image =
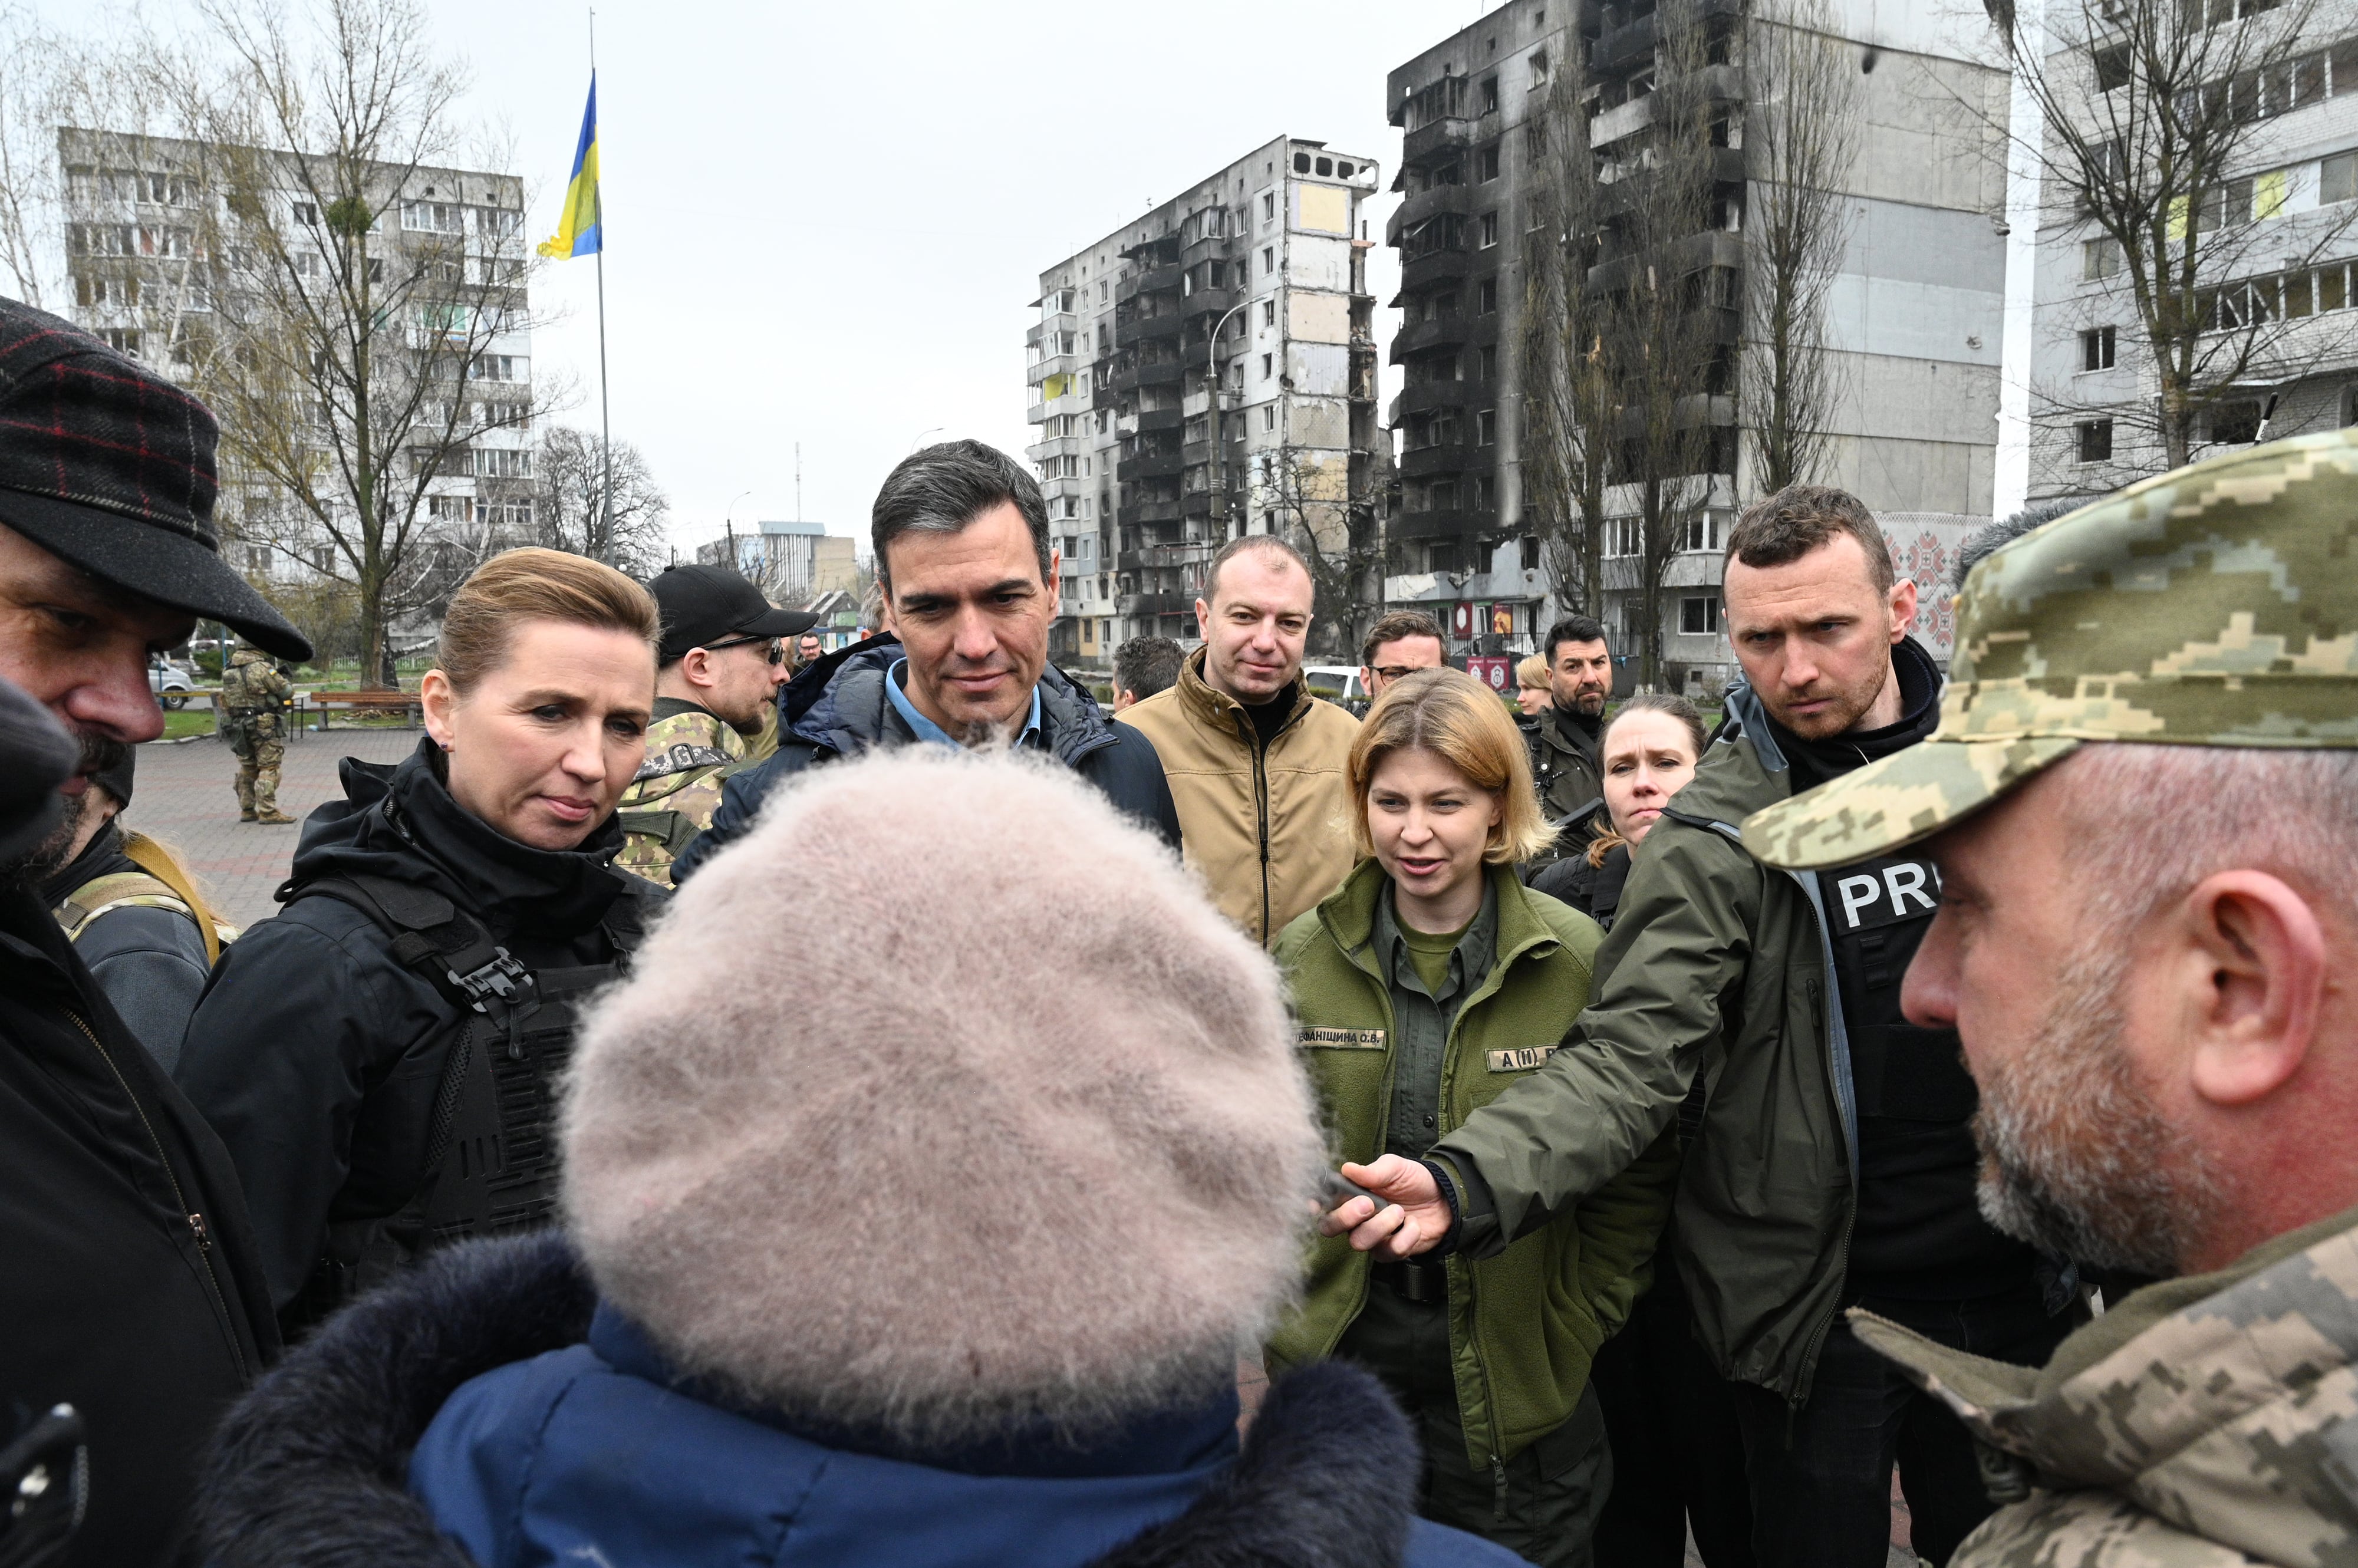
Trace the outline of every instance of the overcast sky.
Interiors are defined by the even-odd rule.
[[[613,433],[642,447],[674,504],[673,539],[682,552],[734,522],[795,516],[795,443],[802,443],[802,516],[862,538],[876,483],[919,437],[970,436],[1018,452],[1027,440],[1024,341],[1040,271],[1243,153],[1282,133],[1377,159],[1389,186],[1401,140],[1383,117],[1385,73],[1489,7],[1401,0],[1201,0],[1184,7],[1114,2],[1037,7],[978,0],[826,5],[611,2],[597,12],[607,247],[605,283]],[[473,66],[472,113],[512,132],[533,198],[533,238],[551,232],[574,145],[590,62],[584,6],[530,0],[430,0],[448,44]],[[536,300],[567,319],[535,336],[538,369],[572,371],[584,395],[566,420],[596,427],[595,264],[551,265]],[[1396,274],[1380,250],[1375,285],[1388,300]],[[1379,237],[1394,199],[1387,194],[1369,214]]]

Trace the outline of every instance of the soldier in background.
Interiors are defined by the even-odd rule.
[[[696,564],[671,567],[649,584],[662,614],[663,634],[653,723],[648,731],[645,759],[617,808],[626,844],[614,863],[660,886],[671,887],[670,862],[712,822],[726,779],[755,761],[748,743],[770,724],[770,752],[775,751],[775,694],[790,675],[781,641],[817,624],[815,614],[773,608],[751,581],[725,568]]]
[[[276,792],[284,752],[285,724],[283,714],[292,697],[292,683],[265,652],[242,643],[223,676],[221,700],[223,707],[222,732],[241,762],[235,782],[242,821],[283,826],[296,820],[278,809]]]
[[[1751,816],[1742,838],[1760,861],[1798,871],[1880,860],[1918,843],[1940,871],[1942,905],[1906,976],[1902,1005],[1916,1026],[1956,1029],[1979,1092],[1980,1207],[2011,1236],[2088,1264],[2158,1278],[2061,1343],[2042,1370],[1972,1357],[1863,1312],[1851,1331],[1954,1411],[1990,1449],[1983,1468],[2003,1507],[1956,1553],[1961,1568],[2092,1563],[2182,1565],[2341,1561],[2358,1534],[2358,1486],[2349,1462],[2358,1410],[2358,432],[2342,430],[2249,449],[2153,479],[1997,549],[1966,580],[1942,723],[1927,740]]]

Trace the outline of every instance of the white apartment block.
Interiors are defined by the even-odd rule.
[[[2221,379],[2193,433],[2192,460],[2259,440],[2358,424],[2358,4],[2323,0],[2308,16],[2288,59],[2213,88],[2232,93],[2249,127],[2239,167],[2200,198],[2190,223],[2213,239],[2200,255],[2195,308],[2205,325],[2199,347],[2215,363],[2243,358],[2234,341],[2248,334],[2254,350],[2240,376]],[[2008,370],[2026,394],[2029,431],[2028,499],[2035,502],[2102,494],[2169,466],[2151,416],[2160,386],[2116,244],[2079,211],[2071,190],[2039,188],[2016,195],[2038,211],[2027,363]],[[2117,79],[2102,56],[2112,40],[2067,38],[2061,25],[2051,34],[2047,79],[2080,86],[2080,112],[2094,125]],[[2266,27],[2290,13],[2249,0],[2215,0],[2200,16],[2207,28]],[[2057,5],[2050,14],[2079,26],[2079,6]]]
[[[284,172],[255,213],[232,210],[222,193],[208,188],[209,148],[186,141],[60,126],[58,151],[65,176],[65,259],[74,322],[178,380],[191,377],[197,354],[222,333],[217,290],[237,288],[241,270],[268,264],[238,241],[240,224],[267,221],[282,236],[287,263],[305,279],[326,276],[330,229],[287,154],[250,155]],[[409,170],[362,240],[373,277],[406,263],[449,270],[459,288],[409,293],[412,318],[399,341],[415,354],[460,356],[460,425],[487,425],[463,449],[444,454],[426,481],[427,524],[471,539],[523,542],[533,536],[535,452],[531,334],[522,280],[527,265],[523,183],[515,175],[425,167]],[[227,544],[232,561],[254,579],[299,583],[330,574],[334,557],[325,536],[280,522],[268,534]],[[272,485],[225,465],[222,478],[224,532],[234,533],[243,510],[271,504]],[[458,298],[481,299],[495,282],[504,308],[481,314]],[[449,415],[448,402],[420,407],[421,425]],[[333,416],[312,397],[307,409],[313,421]]]
[[[696,547],[698,563],[731,567],[782,605],[807,607],[807,601],[827,592],[857,593],[859,587],[854,539],[828,535],[824,524],[817,522],[761,520],[751,532],[727,531],[722,537]]]

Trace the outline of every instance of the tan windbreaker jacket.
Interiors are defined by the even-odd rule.
[[[1205,649],[1198,647],[1184,664],[1177,685],[1125,710],[1117,719],[1143,732],[1159,753],[1178,814],[1186,860],[1200,874],[1220,911],[1264,947],[1286,925],[1339,887],[1357,861],[1347,762],[1359,725],[1343,708],[1314,697],[1298,674],[1292,689],[1293,714],[1263,755],[1246,709],[1204,680]]]

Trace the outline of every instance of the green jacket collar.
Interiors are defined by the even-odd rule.
[[[1357,966],[1380,980],[1383,977],[1373,950],[1379,900],[1389,894],[1390,880],[1379,861],[1367,855],[1338,889],[1318,906],[1317,916],[1330,935]],[[1508,866],[1487,868],[1496,908],[1496,957],[1491,973],[1496,977],[1521,955],[1559,940],[1532,905],[1530,895]]]
[[[1396,981],[1405,958],[1401,950],[1405,945],[1393,900],[1379,895],[1374,902],[1371,947],[1388,981]],[[1484,896],[1476,916],[1456,945],[1461,953],[1470,942],[1475,951],[1489,957],[1479,971],[1484,976],[1497,967],[1497,935],[1498,897],[1496,886],[1486,884]]]
[[[1552,700],[1536,719],[1534,728],[1543,742],[1554,750],[1584,757],[1593,764],[1596,762],[1602,729],[1595,738],[1566,721],[1561,708]]]
[[[2200,1505],[2204,1491],[2220,1493],[2223,1512],[2262,1475],[2299,1463],[2299,1448],[2344,1407],[2351,1367],[2358,1360],[2358,1209],[2351,1209],[2266,1242],[2223,1271],[2161,1282],[2133,1293],[2064,1341],[2043,1368],[2017,1367],[1956,1351],[1859,1309],[1848,1314],[1856,1336],[1951,1408],[1984,1441],[2028,1460],[2050,1482],[2154,1492]],[[2345,1391],[2326,1399],[2318,1391],[2328,1379]],[[2274,1489],[2283,1498],[2305,1489],[2289,1484]],[[2235,1464],[2222,1467],[2224,1449],[2235,1450]]]

